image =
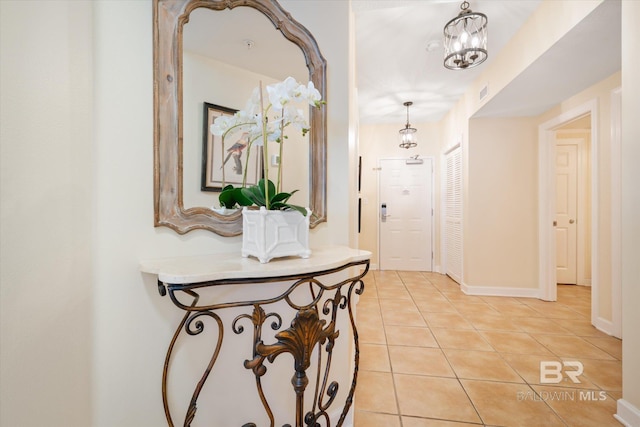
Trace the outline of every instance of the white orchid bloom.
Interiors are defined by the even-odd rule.
[[[213,135],[222,135],[226,133],[229,129],[236,125],[236,116],[223,116],[225,115],[217,117],[214,121],[214,123],[210,126],[210,130]]]
[[[268,132],[267,137],[268,141],[275,141],[280,142],[282,137],[282,133],[281,128],[277,127]]]
[[[266,86],[269,102],[273,108],[279,110],[283,108],[286,104],[292,100],[292,95],[294,91],[298,84],[292,77],[288,77],[282,82]]]
[[[306,88],[303,84],[296,83],[296,85],[291,91],[291,95],[292,99],[296,102],[303,102],[305,101],[306,93]]]
[[[286,107],[281,110],[281,114],[280,114],[269,119],[268,124],[269,128],[277,128],[281,127],[282,123],[284,122],[286,126],[286,117],[283,112],[289,107]]]
[[[237,124],[244,124],[251,125],[256,123],[256,113],[252,111],[243,110],[239,110],[235,115]]]
[[[311,81],[306,85],[298,83],[293,77],[287,77],[284,81],[266,86],[266,92],[261,92],[262,84],[253,91],[244,108],[232,116],[222,116],[216,119],[210,128],[211,133],[225,137],[239,131],[243,132],[243,136],[248,136],[249,146],[247,150],[247,155],[252,144],[264,148],[263,162],[268,158],[269,141],[280,143],[279,150],[282,157],[283,143],[286,138],[284,129],[290,125],[305,136],[310,130],[308,118],[302,109],[298,108],[295,104],[305,103],[315,107],[320,107],[322,98],[320,93]],[[277,191],[280,191],[281,163],[278,167],[278,176]],[[265,179],[268,179],[268,169],[265,162]]]
[[[320,93],[315,87],[312,81],[309,81],[307,87],[305,87],[305,98],[309,104],[319,108],[320,102],[322,98]]]
[[[308,131],[309,127],[304,113],[301,109],[295,108],[288,108],[285,116],[286,120],[286,124],[292,126],[303,133],[303,135]]]

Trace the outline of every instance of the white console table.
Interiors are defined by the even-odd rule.
[[[354,315],[353,296],[362,294],[364,287],[362,280],[369,268],[370,252],[339,246],[312,248],[312,255],[309,259],[291,258],[276,259],[264,265],[251,258],[242,258],[239,253],[143,260],[140,264],[141,271],[157,275],[160,295],[164,296],[168,294],[173,303],[185,313],[172,338],[165,359],[162,382],[162,394],[166,418],[169,426],[175,426],[168,402],[167,381],[174,345],[180,335],[195,336],[204,332],[203,317],[213,319],[217,325],[217,342],[209,363],[194,389],[182,425],[190,426],[196,415],[198,397],[214,366],[223,343],[225,325],[220,313],[227,309],[246,308],[246,313],[238,315],[225,327],[240,336],[246,330],[242,324],[250,324],[252,333],[247,335],[247,351],[238,355],[239,362],[255,379],[256,392],[270,421],[270,425],[274,427],[274,414],[260,379],[267,373],[267,362],[272,363],[280,354],[289,353],[293,358],[291,383],[296,406],[294,426],[298,427],[323,425],[331,426],[330,408],[341,406],[337,427],[343,424],[352,404],[358,375],[359,353],[358,335]],[[354,367],[346,399],[341,403],[335,402],[340,384],[336,381],[329,381],[334,347],[340,336],[343,341],[353,338],[354,352]],[[287,284],[283,287],[274,286],[274,294],[255,299],[202,301],[201,294],[205,288],[237,287],[244,285],[269,285],[277,282]],[[309,382],[307,372],[312,369],[315,388],[312,401],[305,404],[305,390]],[[283,321],[284,314],[273,311],[278,302],[282,308],[282,301],[293,314],[293,319],[287,327]],[[340,335],[337,318],[341,314],[348,317],[350,332]],[[263,343],[263,330],[266,326],[276,331],[273,342]],[[355,271],[346,279],[333,282],[334,274]],[[242,427],[256,427],[255,422],[246,422]],[[317,362],[311,367],[314,351]],[[305,295],[303,303],[299,299],[300,294]]]

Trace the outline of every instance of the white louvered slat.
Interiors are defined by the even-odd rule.
[[[459,283],[462,281],[462,175],[462,156],[461,147],[457,147],[445,156],[446,166],[446,193],[445,216],[445,236],[444,236],[446,252],[446,274]]]

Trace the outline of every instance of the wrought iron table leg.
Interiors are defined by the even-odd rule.
[[[200,295],[192,289],[202,287],[236,284],[236,282],[222,281],[185,285],[165,285],[159,282],[158,288],[161,295],[169,294],[175,305],[186,311],[171,340],[165,359],[162,380],[162,392],[165,415],[169,426],[174,427],[167,392],[168,374],[174,347],[183,329],[189,335],[197,335],[203,332],[205,326],[200,317],[207,316],[216,321],[218,328],[217,342],[211,358],[195,388],[185,415],[184,426],[189,427],[196,414],[198,397],[214,366],[222,347],[224,326],[222,320],[215,311],[235,307],[253,307],[251,314],[240,314],[232,321],[231,328],[235,334],[241,334],[245,329],[237,323],[242,319],[250,319],[253,325],[252,359],[245,360],[244,367],[253,371],[255,378],[257,391],[272,427],[276,421],[262,388],[261,378],[267,371],[265,360],[273,363],[280,354],[289,353],[294,359],[294,373],[291,381],[296,397],[295,427],[320,427],[318,420],[323,418],[327,427],[331,426],[328,411],[338,393],[339,385],[337,381],[329,382],[334,347],[339,334],[337,319],[338,311],[347,309],[349,325],[353,334],[354,356],[354,368],[350,386],[336,427],[342,426],[352,405],[359,371],[359,342],[354,313],[353,300],[354,295],[361,295],[364,290],[363,278],[368,270],[368,262],[353,265],[365,264],[365,271],[356,276],[333,285],[322,284],[314,277],[341,271],[351,265],[320,273],[287,277],[297,279],[286,291],[274,298],[255,301],[240,301],[199,306]],[[305,414],[304,394],[309,382],[307,371],[311,364],[312,353],[318,348],[317,374],[312,409]],[[277,313],[266,313],[263,307],[283,300],[296,312],[289,328],[282,330],[282,317]],[[290,296],[298,287],[308,283],[312,302],[299,306],[292,302]],[[262,329],[268,318],[275,318],[270,327],[277,331],[274,343],[265,344],[262,339]],[[184,304],[176,297],[175,292],[182,292],[193,298],[189,305]],[[262,282],[282,281],[287,278],[264,278]],[[255,423],[247,423],[242,427],[256,427]],[[323,350],[328,355],[323,365]],[[331,292],[325,299],[324,292]],[[343,288],[348,290],[344,295]]]

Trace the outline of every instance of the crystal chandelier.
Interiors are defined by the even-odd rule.
[[[460,6],[461,10],[457,17],[450,20],[444,27],[444,50],[445,54],[444,65],[447,69],[457,70],[471,68],[480,64],[486,60],[488,55],[487,48],[487,16],[481,13],[470,11],[468,2],[464,1]]]
[[[416,135],[417,129],[410,126],[409,119],[409,107],[414,103],[409,101],[402,104],[407,107],[407,122],[404,128],[399,130],[400,142],[399,147],[407,149],[412,148],[417,146],[417,140]]]

